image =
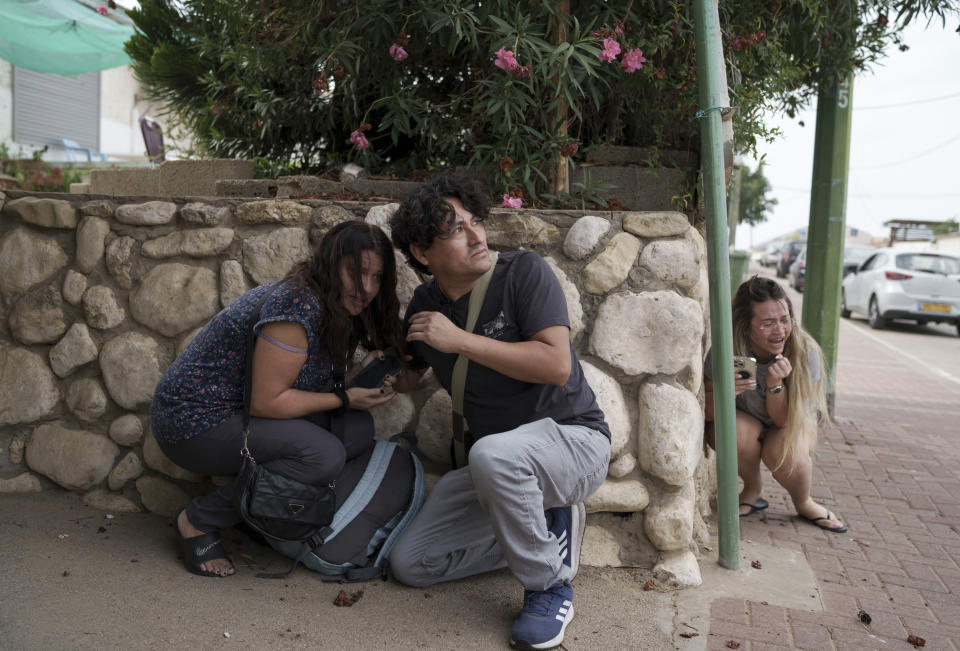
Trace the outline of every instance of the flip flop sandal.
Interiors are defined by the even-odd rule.
[[[798,517],[824,530],[836,533],[845,533],[849,528],[844,524],[839,527],[833,527],[825,526],[821,522],[832,520],[836,520],[836,517],[829,509],[827,515],[823,517],[811,518],[798,513]]]
[[[739,507],[740,506],[745,506],[749,507],[748,512],[740,514],[740,517],[745,517],[757,512],[765,509],[770,505],[762,496],[752,503],[740,503]]]
[[[204,570],[200,565],[206,561],[223,558],[232,563],[221,542],[219,532],[210,532],[195,537],[185,538],[181,533],[177,522],[179,518],[179,513],[174,519],[174,529],[183,559],[183,563],[187,570],[200,576],[221,577],[225,576],[214,572]]]

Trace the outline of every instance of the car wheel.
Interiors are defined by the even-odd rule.
[[[850,318],[852,312],[848,309],[845,297],[845,293],[842,289],[841,296],[841,300],[840,313],[841,317],[846,318]]]
[[[877,302],[876,297],[871,297],[869,307],[869,325],[874,329],[881,329],[885,328],[887,324],[887,320],[880,315],[879,308]]]

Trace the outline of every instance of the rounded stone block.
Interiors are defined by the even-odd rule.
[[[12,335],[18,342],[29,345],[40,343],[50,343],[56,341],[63,335],[67,328],[62,307],[62,300],[60,292],[54,283],[34,289],[23,295],[16,301],[9,317],[9,324]]]
[[[260,224],[281,224],[287,226],[309,224],[313,211],[309,206],[290,200],[264,200],[262,201],[251,201],[239,205],[236,210],[236,217],[240,223],[253,225]]]
[[[588,513],[603,512],[636,512],[645,510],[650,502],[649,491],[638,479],[618,480],[607,479],[584,503]]]
[[[85,494],[82,500],[84,504],[92,508],[107,512],[132,513],[140,512],[141,509],[133,502],[124,496],[112,493],[102,489],[96,489]]]
[[[594,294],[605,294],[622,283],[626,280],[641,248],[641,242],[635,237],[627,233],[617,233],[607,244],[603,252],[587,265],[583,270],[584,288],[587,292]]]
[[[426,402],[421,410],[416,432],[419,449],[426,457],[435,462],[446,465],[450,465],[450,446],[452,403],[450,395],[442,388],[435,391]]]
[[[11,298],[21,293],[30,287],[49,278],[66,265],[68,258],[66,254],[56,241],[37,236],[21,228],[16,228],[0,239],[0,289],[5,297]]]
[[[65,377],[72,373],[75,369],[97,359],[98,351],[97,347],[90,335],[87,326],[82,323],[74,323],[63,338],[54,346],[50,349],[49,356],[51,368],[60,377]]]
[[[43,485],[40,479],[35,475],[29,472],[25,472],[16,476],[5,479],[0,479],[0,494],[14,494],[38,492],[43,491]]]
[[[387,439],[400,432],[409,430],[415,414],[415,406],[412,398],[409,394],[398,393],[390,401],[369,410],[374,421],[374,431],[378,438]]]
[[[637,459],[631,453],[625,453],[610,462],[608,469],[608,476],[615,478],[622,478],[628,475],[634,470],[637,465]]]
[[[676,374],[683,370],[700,350],[704,328],[703,315],[696,301],[668,291],[658,291],[641,294],[623,293],[608,296],[599,308],[590,340],[590,351],[611,365],[630,375],[653,374]]]
[[[618,382],[595,366],[587,361],[580,361],[587,382],[596,396],[598,404],[604,413],[605,419],[611,431],[611,446],[610,459],[619,457],[632,438],[633,424],[628,411],[621,386]]]
[[[154,339],[135,332],[127,332],[105,343],[101,349],[99,362],[105,383],[112,399],[123,408],[133,411],[151,402],[154,390],[166,365],[162,363],[159,346]]]
[[[226,307],[244,293],[250,289],[246,280],[241,264],[235,260],[226,260],[221,263],[220,270],[220,302],[223,307]]]
[[[611,226],[609,221],[601,217],[588,215],[578,219],[569,230],[563,244],[563,251],[570,259],[580,260],[592,254],[601,240],[609,230]]]
[[[120,206],[116,209],[115,216],[116,220],[124,224],[149,226],[150,225],[163,225],[169,223],[173,218],[176,212],[176,206],[173,202],[157,201],[152,201],[139,204],[128,204]]]
[[[581,550],[580,563],[585,566],[602,567],[618,567],[622,565],[620,558],[621,545],[617,541],[616,537],[601,526],[588,524],[585,529]]]
[[[63,487],[73,490],[85,490],[103,481],[109,473],[118,450],[117,446],[105,436],[95,434],[82,430],[67,429],[62,423],[45,423],[35,428],[26,449],[26,462],[32,471],[45,475]]]
[[[575,339],[583,329],[584,325],[584,316],[580,293],[575,283],[571,282],[568,276],[552,257],[547,257],[545,260],[559,281],[562,290],[567,304],[568,316],[570,323],[570,334],[571,340]]]
[[[526,215],[521,216],[514,212],[494,210],[484,224],[487,236],[487,242],[490,247],[500,250],[515,250],[523,246],[532,246],[552,244],[559,240],[560,230],[555,226],[534,215]]]
[[[165,517],[173,517],[192,500],[190,496],[180,488],[170,482],[158,477],[142,476],[136,480],[136,486],[143,504],[149,511]]]
[[[80,304],[83,294],[87,287],[87,277],[71,269],[65,275],[62,288],[62,297],[68,303],[75,306]]]
[[[663,551],[687,549],[692,542],[694,508],[695,510],[693,484],[689,484],[680,489],[665,491],[660,500],[650,505],[644,513],[644,530],[650,540],[657,549]]]
[[[689,290],[697,284],[700,276],[700,267],[695,250],[692,244],[686,240],[651,241],[642,251],[639,261],[640,266],[647,270],[657,278],[667,283]]]
[[[84,314],[88,325],[97,329],[106,330],[119,326],[126,319],[126,313],[119,303],[112,289],[103,285],[98,285],[89,288],[84,292],[82,300]]]
[[[71,229],[76,228],[76,212],[69,201],[29,196],[8,201],[3,204],[3,214],[20,217],[24,222],[48,228]]]
[[[220,309],[219,294],[215,273],[209,269],[176,263],[160,264],[149,272],[137,288],[131,293],[130,308],[132,316],[140,323],[170,337],[186,331],[206,321]]]
[[[234,233],[233,229],[227,228],[208,228],[179,231],[144,242],[141,248],[142,254],[146,257],[157,259],[167,258],[177,256],[202,257],[214,256],[226,250],[233,241]]]
[[[311,252],[306,231],[300,228],[284,228],[265,235],[247,238],[242,244],[243,262],[244,268],[259,286],[283,278],[294,265],[309,258]]]
[[[674,486],[683,486],[693,477],[702,456],[702,446],[704,426],[702,409],[696,396],[687,390],[664,384],[648,384],[643,385],[639,390],[638,444],[637,455],[643,470]]]
[[[111,241],[106,248],[105,260],[107,268],[118,284],[125,289],[129,289],[133,286],[132,270],[134,249],[137,243],[132,237],[122,236]]]
[[[87,216],[82,221],[77,231],[76,248],[76,266],[84,273],[90,273],[103,258],[105,249],[105,239],[110,230],[109,222],[95,216]]]
[[[60,393],[56,383],[56,379],[43,358],[37,354],[21,348],[6,346],[0,343],[0,425],[4,425],[33,422],[50,415],[55,411],[60,399]]]
[[[675,550],[671,551],[663,551],[660,558],[653,571],[656,578],[663,583],[675,588],[694,587],[702,585],[702,577],[697,559],[690,550]]]
[[[386,233],[388,238],[391,237],[391,230],[389,225],[389,221],[401,204],[395,202],[373,207],[369,209],[364,219],[365,223],[374,225],[379,227]]]
[[[108,477],[108,485],[111,490],[118,491],[122,489],[130,480],[134,480],[142,475],[143,471],[143,465],[136,453],[130,450],[111,471]]]
[[[129,447],[140,443],[143,436],[143,426],[139,417],[135,414],[126,414],[115,419],[109,426],[108,431],[110,438],[120,445]]]
[[[690,227],[689,221],[685,214],[678,212],[633,212],[625,214],[623,218],[623,227],[625,231],[644,238],[659,238],[680,235],[684,234]]]
[[[66,401],[69,408],[80,420],[88,422],[96,421],[105,412],[107,405],[107,399],[103,389],[99,382],[92,378],[82,378],[71,383],[66,392]]]
[[[229,207],[225,206],[217,206],[206,204],[199,202],[193,202],[185,204],[181,209],[180,216],[185,222],[207,226],[211,226],[219,224],[223,220],[229,218],[231,212]]]

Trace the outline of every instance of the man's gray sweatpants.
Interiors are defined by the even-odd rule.
[[[391,556],[391,571],[400,582],[417,587],[456,579],[508,566],[526,590],[541,590],[573,578],[571,568],[561,562],[558,540],[547,528],[544,509],[581,503],[600,486],[606,477],[611,443],[601,432],[583,426],[558,424],[551,419],[543,419],[506,432],[485,436],[476,441],[469,452],[469,466],[446,473],[433,488],[417,518],[399,540]]]

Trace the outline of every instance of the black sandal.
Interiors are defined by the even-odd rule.
[[[205,533],[194,537],[186,538],[181,534],[178,522],[180,511],[174,519],[174,529],[181,552],[184,565],[188,571],[201,576],[216,577],[228,576],[205,570],[200,565],[206,561],[223,558],[232,563],[221,542],[219,532]]]

